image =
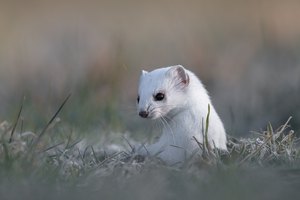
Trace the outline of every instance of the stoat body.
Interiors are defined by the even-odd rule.
[[[203,123],[205,127],[205,122],[208,112],[208,105],[210,105],[210,110],[208,131],[207,135],[209,144],[213,148],[215,147],[222,150],[227,150],[226,143],[226,133],[222,122],[212,104],[209,96],[201,81],[197,78],[195,74],[179,65],[164,68],[160,68],[150,72],[142,71],[140,78],[137,102],[137,108],[140,116],[147,119],[158,119],[163,123],[162,134],[157,142],[140,149],[138,154],[156,156],[168,164],[173,164],[182,163],[198,150],[201,150],[194,137],[203,145]]]

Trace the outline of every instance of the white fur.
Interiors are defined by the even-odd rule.
[[[138,153],[145,155],[157,156],[168,164],[182,163],[192,155],[195,151],[200,149],[193,136],[201,143],[203,143],[202,133],[208,111],[208,103],[210,106],[210,114],[208,132],[208,140],[211,147],[216,147],[226,151],[226,134],[222,123],[211,102],[209,95],[199,79],[191,71],[184,69],[182,66],[178,65],[164,68],[160,68],[150,72],[142,71],[139,86],[139,101],[137,105],[138,111],[148,111],[150,115],[146,118],[153,119],[160,119],[163,124],[162,134],[157,143],[146,146],[146,150],[142,147]],[[165,99],[161,101],[155,101],[154,97],[158,92],[165,93]],[[188,82],[182,82],[185,73]],[[184,73],[177,73],[179,71]]]

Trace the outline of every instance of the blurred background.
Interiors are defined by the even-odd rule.
[[[281,1],[255,0],[248,1],[240,0],[153,0],[149,1],[127,0],[81,0],[29,0],[25,1],[11,0],[0,0],[0,121],[15,119],[23,98],[25,97],[22,119],[27,128],[38,128],[44,125],[68,94],[73,94],[61,114],[61,121],[85,132],[96,130],[128,131],[133,132],[143,131],[145,122],[136,116],[135,105],[139,74],[142,69],[149,70],[159,67],[180,64],[193,71],[199,76],[209,91],[213,102],[222,119],[229,134],[237,136],[246,136],[253,130],[263,130],[269,121],[276,127],[284,123],[289,116],[293,116],[292,129],[300,130],[300,1],[294,0]]]

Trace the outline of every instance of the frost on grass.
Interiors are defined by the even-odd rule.
[[[135,154],[134,146],[143,146],[138,143],[128,134],[99,134],[90,140],[59,119],[57,115],[69,97],[63,103],[42,130],[32,132],[24,130],[23,122],[20,117],[22,105],[15,121],[11,123],[5,121],[0,123],[0,199],[16,199],[20,196],[33,200],[32,194],[40,194],[42,198],[54,199],[64,196],[69,197],[64,199],[82,199],[94,193],[95,199],[110,197],[114,199],[133,199],[131,195],[135,195],[136,199],[186,199],[186,194],[195,197],[200,195],[205,199],[211,199],[212,195],[219,199],[253,199],[253,194],[258,194],[257,189],[261,189],[261,194],[270,198],[291,196],[291,191],[298,196],[298,188],[294,188],[299,182],[299,147],[297,147],[298,139],[289,126],[290,119],[276,130],[268,123],[265,131],[253,133],[251,137],[238,139],[228,136],[228,153],[212,149],[207,143],[202,144],[198,143],[200,149],[180,168],[166,165],[155,157],[142,157]],[[224,198],[229,192],[237,198]],[[287,187],[282,187],[282,184],[287,184],[287,177],[291,177]],[[231,193],[233,184],[237,192]],[[248,197],[244,194],[250,190]],[[217,194],[214,188],[219,188]]]
[[[79,178],[92,179],[109,176],[117,171],[124,177],[129,176],[158,167],[170,168],[170,166],[166,166],[160,161],[154,158],[150,158],[142,159],[134,154],[133,146],[136,142],[128,135],[122,139],[120,143],[114,143],[106,144],[105,141],[110,141],[112,136],[104,136],[99,139],[99,143],[90,144],[85,140],[80,140],[75,137],[63,137],[58,134],[50,136],[46,133],[44,138],[39,138],[37,133],[29,132],[16,133],[12,134],[13,126],[6,122],[0,123],[0,162],[1,168],[10,167],[6,170],[18,170],[24,173],[35,173],[39,171],[47,170],[54,174],[56,178],[64,180]],[[211,167],[243,166],[259,166],[286,165],[291,166],[299,162],[299,150],[297,147],[298,140],[295,135],[294,131],[290,129],[289,124],[290,118],[285,124],[274,130],[271,124],[267,125],[266,131],[253,133],[252,137],[237,139],[229,136],[228,141],[228,152],[222,152],[210,149],[206,150],[201,154],[195,154],[192,159],[183,166],[181,170],[202,169],[208,166]],[[48,131],[56,130],[54,125]],[[200,144],[198,148],[203,148]],[[60,124],[55,125],[60,127]]]
[[[79,138],[80,134],[66,132],[63,122],[50,125],[42,138],[38,132],[16,131],[12,135],[13,125],[6,122],[1,124],[0,129],[0,197],[4,199],[18,199],[19,195],[29,199],[41,199],[30,194],[38,194],[42,197],[48,199],[56,199],[63,196],[63,199],[81,199],[94,195],[94,199],[132,199],[132,195],[137,199],[187,199],[187,194],[191,197],[203,197],[203,199],[253,199],[253,194],[255,199],[272,199],[298,193],[298,188],[294,189],[299,182],[299,175],[297,175],[297,167],[292,167],[299,165],[299,151],[295,134],[290,128],[287,121],[284,125],[275,130],[269,124],[264,132],[253,134],[251,138],[237,139],[229,136],[228,145],[228,153],[216,151],[199,145],[204,154],[196,154],[180,168],[166,165],[162,162],[154,158],[141,159],[134,152],[135,141],[129,135],[111,134],[101,136],[91,141]],[[231,193],[233,185],[236,189],[235,193]],[[266,195],[270,198],[261,198],[261,194]],[[279,166],[279,170],[275,171],[273,166]],[[281,185],[289,183],[286,188]],[[215,188],[219,188],[218,193],[215,192]],[[282,171],[280,166],[284,166]]]
[[[261,165],[276,164],[286,164],[291,165],[297,162],[299,158],[299,148],[297,148],[298,139],[296,137],[294,131],[289,128],[289,122],[291,119],[290,117],[285,124],[274,130],[270,123],[267,125],[267,129],[261,133],[257,132],[252,133],[254,134],[251,138],[243,139],[238,140],[230,137],[228,143],[230,159],[234,159],[232,161],[240,165],[245,164],[253,163]]]

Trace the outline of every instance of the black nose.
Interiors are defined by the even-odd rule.
[[[142,118],[147,118],[149,114],[149,112],[147,111],[140,111],[139,114]]]

